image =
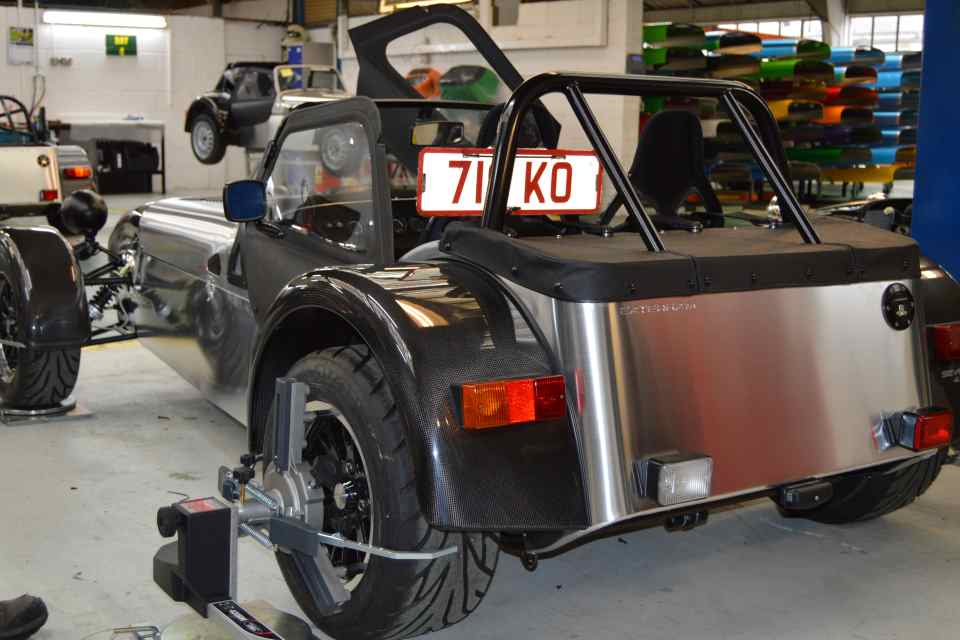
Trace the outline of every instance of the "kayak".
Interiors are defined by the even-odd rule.
[[[643,54],[644,62],[648,69],[653,69],[658,73],[672,73],[698,71],[706,70],[707,64],[706,59],[701,51],[697,49],[676,47],[672,48],[658,48],[652,47],[644,49]]]
[[[768,101],[768,105],[775,118],[778,122],[804,122],[818,120],[824,117],[824,108],[819,102],[802,100],[785,99]]]
[[[691,47],[699,49],[703,48],[705,43],[705,35],[702,28],[693,24],[672,23],[647,25],[643,26],[643,38],[645,43],[656,45],[661,48],[682,47]]]
[[[852,64],[854,65],[835,67],[834,73],[833,84],[843,86],[848,85],[871,84],[876,83],[878,77],[878,73],[875,67],[859,64]]]
[[[858,86],[832,86],[827,89],[827,94],[824,99],[824,104],[829,105],[866,106],[873,107],[877,105],[878,99],[877,90],[866,87]]]
[[[855,147],[821,146],[808,148],[790,148],[786,149],[787,158],[792,161],[811,162],[823,166],[827,165],[838,166],[870,163],[872,155],[870,149]]]
[[[816,142],[822,140],[825,134],[825,127],[821,125],[809,123],[799,123],[795,124],[785,124],[781,125],[781,137],[784,141],[791,142]]]
[[[825,100],[828,95],[828,88],[824,83],[808,82],[802,82],[798,84],[790,79],[786,81],[766,81],[760,84],[761,95],[765,100],[792,99],[819,101]]]
[[[917,123],[918,115],[917,111],[913,109],[907,109],[896,111],[876,111],[874,114],[874,119],[877,124],[887,128],[900,127],[915,127]]]
[[[823,42],[814,40],[804,39],[799,40],[793,39],[774,39],[763,41],[761,51],[751,55],[767,59],[784,58],[796,58],[818,60],[828,60],[831,52],[830,46]]]
[[[845,183],[873,183],[888,184],[898,178],[898,171],[901,167],[894,165],[884,165],[880,166],[860,167],[830,168],[822,170],[823,180]]]
[[[834,64],[841,65],[858,64],[875,66],[884,64],[886,56],[882,50],[870,47],[832,47],[829,61]]]
[[[760,73],[761,65],[759,59],[743,54],[725,54],[716,56],[709,56],[706,58],[707,64],[707,76],[714,78],[736,78],[753,75],[754,76]]]
[[[876,147],[871,148],[871,163],[879,165],[884,165],[910,162],[910,157],[911,153],[907,147],[888,146]]]
[[[878,94],[878,108],[882,110],[917,109],[919,106],[919,91],[907,91],[905,92],[887,92]]]
[[[897,70],[893,71],[879,71],[876,84],[879,91],[884,92],[888,91],[897,92],[904,90],[920,90],[921,76],[920,71],[908,71]]]
[[[737,31],[714,31],[706,33],[705,50],[726,54],[749,54],[758,52],[762,50],[761,39],[755,34]]]
[[[827,124],[864,125],[873,123],[873,111],[869,108],[838,105],[831,105],[823,108],[823,113],[822,117],[815,120],[818,124]]]
[[[917,132],[916,128],[902,128],[900,129],[882,129],[882,141],[881,146],[897,146],[916,145],[917,141]]]
[[[922,69],[922,52],[908,52],[906,53],[890,53],[886,54],[885,61],[879,67],[880,71],[891,71],[898,70],[909,71]]]
[[[834,78],[834,67],[828,63],[815,60],[795,59],[785,59],[763,60],[759,76],[763,81],[777,81],[792,80],[797,83],[804,82],[831,82]]]
[[[832,125],[824,128],[822,139],[827,145],[865,145],[882,144],[884,141],[884,136],[881,128],[875,125],[854,126],[844,125]]]

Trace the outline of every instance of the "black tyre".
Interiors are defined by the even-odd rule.
[[[6,407],[21,409],[38,409],[54,407],[69,396],[75,386],[79,370],[80,348],[58,350],[38,350],[14,346],[8,342],[18,342],[19,329],[26,320],[24,316],[24,305],[10,275],[6,273],[0,273],[0,337],[6,342],[0,345],[0,404]]]
[[[364,157],[365,147],[361,142],[364,138],[360,131],[359,126],[352,123],[325,128],[318,133],[318,145],[320,152],[320,159],[324,168],[335,176],[346,177],[353,175],[359,169]]]
[[[337,639],[404,638],[438,630],[464,620],[479,604],[491,584],[500,551],[494,539],[486,533],[447,533],[431,528],[420,511],[412,462],[403,422],[379,364],[365,346],[350,346],[317,351],[296,362],[286,375],[311,385],[307,403],[323,402],[343,417],[317,418],[308,428],[304,459],[312,462],[314,478],[325,490],[324,530],[392,549],[426,551],[458,546],[458,553],[427,562],[397,561],[341,549],[328,549],[331,560],[352,596],[336,614],[324,615],[315,607],[303,577],[290,554],[276,553],[280,569],[296,601],[317,627]],[[335,482],[345,487],[344,478],[332,477],[351,470],[346,479],[355,490],[356,514],[337,507],[344,504],[342,488],[335,501]],[[267,431],[264,460],[272,459],[271,429]]]
[[[815,510],[784,514],[799,516],[827,524],[841,524],[870,520],[890,513],[908,505],[925,492],[937,477],[947,456],[947,449],[941,449],[930,457],[915,463],[897,463],[881,469],[851,475],[834,482],[834,496],[829,503]]]
[[[225,155],[226,147],[223,133],[211,115],[206,113],[195,115],[190,125],[191,147],[196,158],[202,163],[211,165],[219,163]]]

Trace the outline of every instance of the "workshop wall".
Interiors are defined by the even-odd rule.
[[[277,26],[182,15],[168,15],[168,28],[163,30],[40,24],[36,40],[39,46],[40,71],[46,78],[47,89],[45,103],[49,119],[122,118],[129,115],[151,120],[161,120],[166,124],[167,184],[169,192],[216,189],[228,180],[246,176],[246,164],[242,152],[232,148],[224,163],[211,167],[201,164],[193,158],[187,133],[183,131],[185,111],[195,96],[213,86],[227,61],[279,59],[283,29]],[[10,65],[5,51],[0,66],[0,92],[16,96],[28,106],[31,101],[33,66]],[[107,34],[137,35],[138,52],[136,57],[105,56],[105,38]],[[17,23],[16,7],[2,7],[0,11],[0,26],[4,34]],[[145,135],[117,129],[103,134],[149,140]],[[24,9],[21,17],[25,26],[33,23],[33,11]],[[51,64],[51,58],[69,58],[70,66]]]

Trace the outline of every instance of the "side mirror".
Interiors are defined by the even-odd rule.
[[[448,146],[460,143],[464,135],[464,126],[462,122],[446,121],[424,121],[415,123],[411,130],[411,145],[416,146]]]
[[[263,182],[248,179],[236,181],[226,184],[223,190],[223,202],[225,219],[236,222],[243,222],[256,221],[262,219],[266,213],[266,190]]]

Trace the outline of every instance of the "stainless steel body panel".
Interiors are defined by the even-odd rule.
[[[881,315],[881,297],[889,282],[716,294],[621,303],[577,303],[556,300],[503,280],[518,296],[559,358],[570,385],[577,385],[573,406],[592,527],[601,526],[657,510],[657,504],[639,494],[633,475],[633,462],[655,453],[673,450],[711,455],[714,462],[711,498],[747,493],[810,477],[828,475],[916,455],[898,448],[879,453],[871,432],[881,414],[930,405],[930,394],[920,316],[906,332],[889,328]],[[916,295],[917,282],[903,281]]]
[[[208,399],[240,422],[245,423],[249,370],[256,325],[245,289],[232,285],[227,278],[231,252],[237,232],[237,224],[224,220],[221,202],[213,200],[168,199],[145,206],[140,223],[141,258],[136,277],[138,307],[134,315],[141,343],[201,391]],[[209,266],[211,259],[219,264],[219,273],[212,272]]]

